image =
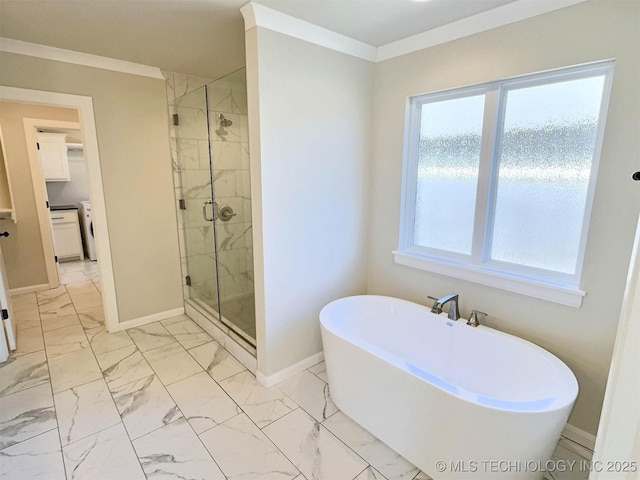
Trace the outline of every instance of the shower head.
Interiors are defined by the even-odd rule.
[[[223,114],[221,112],[218,116],[220,125],[222,127],[228,127],[232,125],[234,123],[230,120],[225,118]]]

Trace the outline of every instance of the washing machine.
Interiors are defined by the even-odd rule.
[[[90,201],[81,201],[79,210],[82,229],[82,233],[85,252],[88,258],[93,261],[97,261],[97,253],[95,244]]]

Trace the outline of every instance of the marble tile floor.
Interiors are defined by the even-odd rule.
[[[260,385],[248,370],[185,315],[112,334],[105,332],[99,291],[90,280],[35,294],[24,294],[13,297],[18,347],[7,362],[0,364],[0,479],[93,480],[179,479],[316,480],[382,480],[402,479],[429,480],[426,475],[348,418],[332,403],[323,362],[269,389]]]
[[[425,475],[341,414],[330,399],[323,363],[269,389],[260,385],[248,370],[185,315],[112,334],[105,332],[100,293],[91,280],[62,285],[52,290],[12,297],[18,346],[8,361],[0,365],[0,479],[88,479],[129,480],[151,478],[344,480],[427,479]]]
[[[65,285],[67,284],[88,281],[95,281],[99,286],[99,271],[98,262],[87,259],[83,260],[79,260],[66,262],[61,262],[57,264],[58,270],[59,282]]]

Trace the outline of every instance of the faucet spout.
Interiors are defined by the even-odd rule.
[[[438,314],[442,312],[442,308],[445,304],[450,303],[448,314],[448,318],[455,321],[459,319],[460,317],[459,309],[458,305],[459,301],[459,297],[457,293],[453,293],[442,297],[436,300],[431,311],[434,313]]]

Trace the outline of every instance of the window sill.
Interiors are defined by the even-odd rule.
[[[398,251],[393,252],[395,263],[452,277],[496,288],[572,307],[579,308],[586,293],[575,286],[550,283],[498,272],[481,267],[462,264]]]

